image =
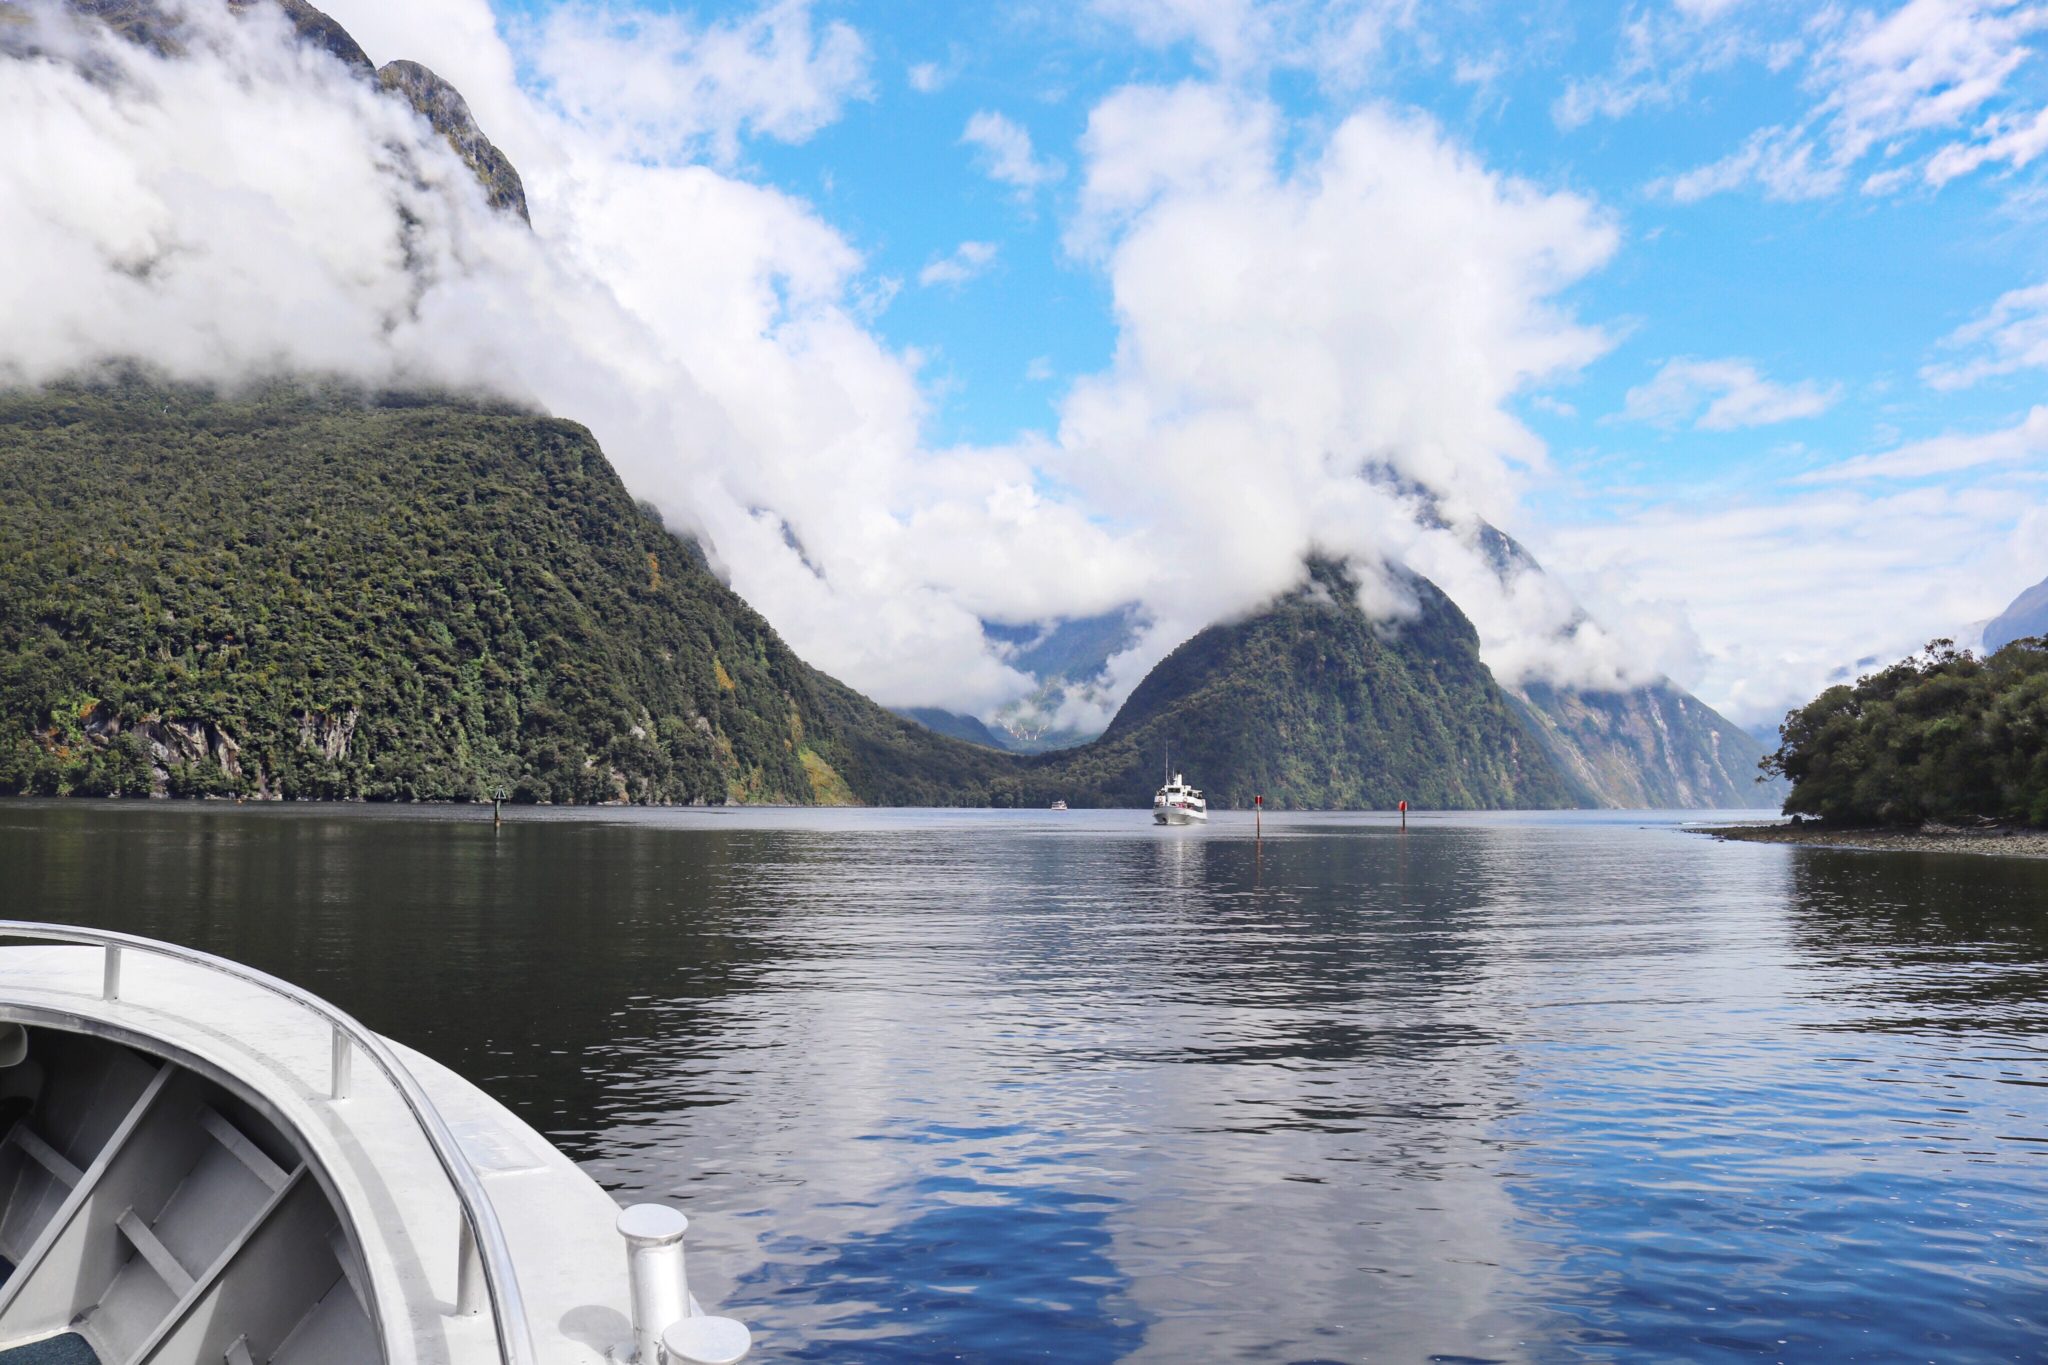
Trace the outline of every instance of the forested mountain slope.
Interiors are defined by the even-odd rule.
[[[1540,743],[1525,730],[1479,656],[1477,633],[1453,603],[1424,579],[1409,581],[1420,610],[1411,620],[1375,624],[1358,608],[1353,581],[1334,563],[1315,562],[1301,587],[1248,619],[1209,627],[1179,647],[1140,683],[1100,740],[1054,757],[1069,786],[1069,801],[1113,805],[1142,803],[1157,786],[1166,755],[1220,807],[1247,808],[1260,793],[1274,806],[1300,808],[1390,808],[1401,800],[1433,808],[1561,807],[1576,804],[1575,796]]]
[[[228,396],[131,380],[0,396],[0,791],[414,799],[717,801],[1147,805],[1164,747],[1226,807],[1258,793],[1291,806],[1564,805],[1575,791],[1509,709],[1459,611],[1420,579],[1416,620],[1368,623],[1339,568],[1314,565],[1305,586],[1250,619],[1205,630],[1159,665],[1096,744],[1028,759],[944,737],[892,714],[799,661],[769,626],[631,498],[585,429],[573,423],[457,397],[370,395],[296,380]],[[497,209],[526,216],[519,173],[476,125],[461,95],[425,68],[402,60],[377,68],[343,28],[305,0],[221,0],[244,17],[279,10],[301,40],[420,114],[464,159]],[[69,8],[166,57],[186,51],[193,19],[149,0],[66,0]],[[1129,620],[1106,617],[1016,645],[1071,683],[1076,662],[1128,639]],[[0,56],[41,61],[19,7],[0,1]]]
[[[822,678],[629,495],[587,432],[576,424],[446,399],[382,399],[279,388],[239,400],[136,384],[0,396],[0,791],[477,799],[501,788],[524,800],[865,801],[980,799],[1000,755],[936,737]]]
[[[1250,620],[1211,628],[1184,644],[1139,687],[1102,740],[1078,750],[1025,759],[943,737],[887,711],[799,660],[768,625],[632,499],[583,427],[495,405],[279,386],[237,398],[133,382],[0,396],[0,791],[398,799],[691,802],[1147,805],[1165,749],[1225,807],[1263,791],[1275,805],[1492,807],[1570,804],[1569,787],[1509,711],[1457,609],[1419,580],[1420,616],[1391,629],[1366,621],[1340,569],[1316,564],[1306,585]]]

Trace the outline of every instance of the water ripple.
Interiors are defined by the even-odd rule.
[[[1163,833],[1120,813],[523,812],[499,834],[458,814],[25,805],[0,820],[0,878],[10,910],[169,935],[323,988],[377,1026],[477,1076],[623,1196],[681,1199],[693,1214],[692,1283],[756,1328],[765,1358],[834,1360],[2012,1360],[2048,1353],[2048,866],[1714,844],[1645,816],[1425,818],[1284,817]]]

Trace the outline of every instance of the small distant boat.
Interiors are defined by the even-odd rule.
[[[1156,793],[1154,801],[1154,816],[1157,824],[1178,826],[1207,821],[1206,802],[1201,791],[1186,784],[1183,775],[1177,773]]]
[[[1054,812],[1066,812],[1069,808],[1065,800],[1056,800],[1050,805],[1050,810]]]

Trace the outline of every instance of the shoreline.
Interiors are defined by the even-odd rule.
[[[1866,852],[1903,852],[1959,854],[2048,860],[2048,831],[2002,826],[1963,828],[1931,823],[1913,828],[1841,828],[1812,823],[1795,825],[1787,823],[1716,826],[1688,826],[1687,833],[1707,834],[1719,840],[1788,845]]]

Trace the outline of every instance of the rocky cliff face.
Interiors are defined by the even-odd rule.
[[[118,767],[137,793],[145,780],[149,796],[198,795],[241,790],[247,775],[250,793],[260,798],[274,796],[261,772],[249,776],[243,771],[240,741],[220,726],[202,719],[170,719],[151,713],[128,719],[115,708],[94,699],[81,704],[80,723],[75,737],[92,756],[111,768]],[[41,735],[55,749],[62,749],[62,728],[52,725]]]
[[[243,10],[266,4],[274,5],[283,12],[303,42],[328,52],[364,78],[374,75],[374,67],[369,57],[348,32],[336,21],[304,0],[227,0],[232,9]]]
[[[1529,726],[1584,795],[1586,804],[1625,809],[1737,809],[1775,806],[1781,798],[1777,783],[1759,783],[1755,764],[1762,750],[1754,738],[1669,681],[1617,692],[1561,688],[1538,682],[1509,690]]]
[[[454,149],[483,186],[491,206],[530,222],[523,184],[511,161],[481,132],[461,94],[450,84],[420,63],[398,59],[377,70],[378,85],[405,98]]]
[[[1757,780],[1765,745],[1667,678],[1625,690],[1596,690],[1529,680],[1508,688],[1526,723],[1578,790],[1585,805],[1624,809],[1732,809],[1774,807],[1784,798],[1783,783]],[[1480,523],[1481,548],[1504,579],[1545,570],[1523,546],[1490,524]]]
[[[479,128],[462,96],[454,87],[420,63],[397,59],[379,69],[343,26],[305,0],[219,0],[236,14],[271,8],[280,11],[303,43],[328,54],[359,77],[408,102],[453,148],[477,178],[492,206],[530,222],[523,184],[515,167]],[[152,0],[64,0],[73,12],[104,24],[122,36],[168,57],[186,50],[180,20]],[[0,23],[0,52],[7,52],[7,26]],[[0,21],[5,19],[10,7],[6,0],[0,0]]]

